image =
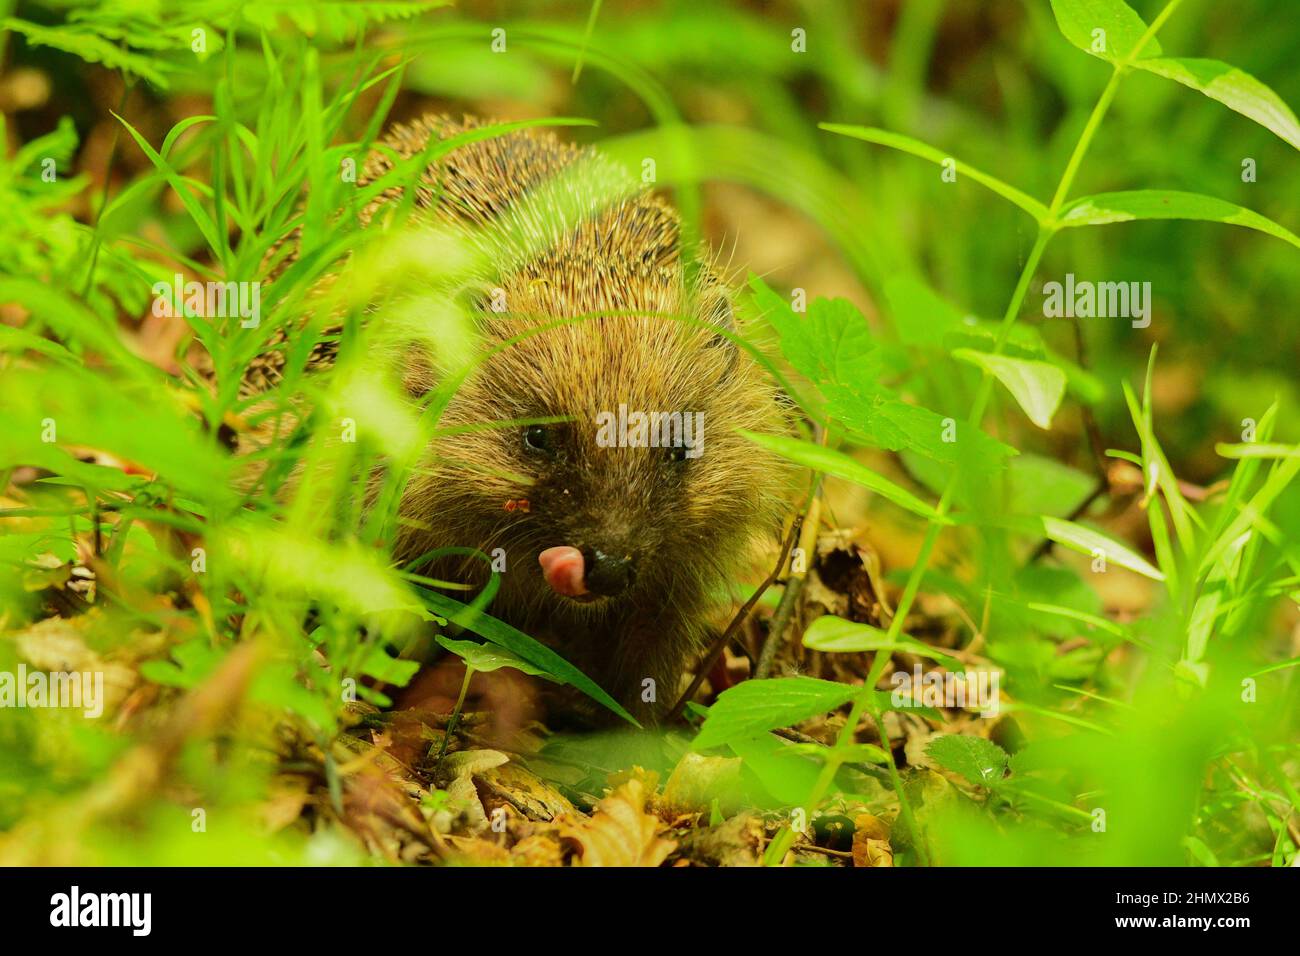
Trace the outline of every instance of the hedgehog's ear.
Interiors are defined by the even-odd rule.
[[[502,287],[503,282],[481,279],[468,282],[455,293],[454,298],[456,305],[481,329],[494,315],[507,311],[506,293]]]
[[[437,360],[436,344],[414,338],[407,343],[400,357],[400,375],[403,388],[412,398],[421,398],[438,386],[445,371]],[[452,296],[455,307],[481,331],[486,318],[492,313],[492,296],[501,293],[488,282],[472,281],[455,291]]]
[[[727,373],[733,369],[739,357],[739,349],[733,338],[737,330],[734,311],[730,298],[720,289],[706,300],[703,319],[719,331],[707,342],[706,347],[725,350],[728,357]]]
[[[423,398],[438,384],[433,360],[426,346],[418,342],[411,342],[401,358],[400,377],[402,388],[413,399]]]

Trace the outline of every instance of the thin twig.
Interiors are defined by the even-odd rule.
[[[820,523],[820,493],[821,477],[818,475],[800,529],[800,544],[806,557],[806,562],[802,571],[793,572],[787,581],[771,625],[753,676],[757,679],[766,678],[771,673],[777,651],[781,646],[785,633],[794,614],[816,551],[816,541]]]
[[[796,519],[792,523],[784,541],[780,555],[771,572],[736,614],[722,635],[714,642],[687,690],[679,698],[668,717],[668,722],[674,722],[680,718],[687,704],[693,697],[720,657],[724,648],[736,633],[760,598],[780,575],[785,566],[791,549],[803,523]]]

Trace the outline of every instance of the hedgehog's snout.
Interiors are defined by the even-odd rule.
[[[626,591],[634,581],[636,570],[635,554],[615,552],[609,553],[598,548],[589,547],[581,549],[586,569],[585,584],[587,589],[594,594],[606,597],[615,597]]]
[[[561,545],[547,548],[539,554],[539,561],[546,584],[559,595],[581,602],[618,597],[630,588],[636,576],[636,553],[618,550],[607,551],[591,546],[577,547]]]

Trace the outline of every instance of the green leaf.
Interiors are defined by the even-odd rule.
[[[1198,91],[1267,128],[1296,148],[1300,150],[1300,123],[1291,109],[1273,90],[1250,75],[1226,63],[1212,59],[1188,58],[1144,58],[1134,62],[1135,67],[1170,79]]]
[[[803,637],[803,644],[813,650],[844,653],[874,651],[903,651],[938,661],[951,670],[962,670],[960,661],[910,636],[902,635],[892,641],[885,630],[863,623],[849,621],[828,613],[816,619],[806,630]]]
[[[827,713],[856,697],[862,688],[808,677],[793,677],[746,681],[723,692],[711,708],[701,729],[691,746],[694,751],[704,750],[732,741],[748,739],[768,730],[789,726],[810,717]]]
[[[954,357],[975,364],[996,377],[1009,391],[1033,423],[1044,430],[1050,428],[1052,417],[1059,406],[1065,391],[1066,375],[1062,370],[1047,362],[1018,358],[964,348],[953,351]]]
[[[416,596],[374,550],[352,542],[330,542],[257,517],[225,522],[208,536],[215,559],[262,582],[268,588],[321,602],[329,602],[374,619],[378,628],[380,620],[397,631],[414,627],[419,620],[429,618]]]
[[[1252,673],[1251,675],[1256,677],[1294,667],[1300,667],[1300,657],[1295,657],[1288,660],[1281,661],[1267,666]]]
[[[274,709],[289,711],[305,718],[323,729],[332,730],[336,722],[331,700],[304,685],[292,663],[287,661],[274,661],[263,665],[253,677],[248,690],[249,699]]]
[[[1084,502],[1097,486],[1098,480],[1095,476],[1081,471],[1048,457],[1026,453],[1010,462],[1007,476],[1008,488],[1008,500],[1015,502],[1017,510],[1027,513],[1046,514],[1062,517],[1071,513]]]
[[[350,0],[346,2],[321,2],[317,0],[279,0],[279,2],[259,4],[240,8],[241,16],[272,34],[292,26],[310,37],[321,36],[337,41],[348,38],[372,25],[418,17],[426,12],[447,5],[449,0]]]
[[[745,739],[736,738],[728,741],[728,746],[743,762],[744,768],[755,776],[763,788],[783,807],[803,805],[815,786],[823,764],[825,754],[814,755],[794,749],[794,744],[770,734],[764,733]]]
[[[139,667],[140,674],[149,681],[165,686],[187,689],[194,688],[214,672],[226,656],[223,652],[212,647],[205,638],[196,638],[176,645],[171,650],[171,660],[156,659],[143,662]]]
[[[837,754],[846,762],[855,762],[884,765],[888,764],[890,758],[881,747],[871,744],[857,743],[834,748]],[[824,760],[829,753],[831,748],[819,743],[796,743],[789,746],[788,750],[792,753]]]
[[[882,401],[862,415],[865,420],[860,427],[856,419],[847,419],[846,423],[863,434],[875,434],[880,444],[891,450],[912,449],[935,461],[958,469],[970,476],[979,475],[983,481],[1002,471],[1009,459],[1019,454],[1018,450],[995,439],[978,427],[964,420],[950,419],[929,409],[898,400]],[[946,434],[951,427],[952,440],[946,440]],[[863,429],[870,425],[870,433]]]
[[[794,368],[813,382],[858,383],[874,382],[879,378],[880,368],[879,350],[865,318],[854,304],[845,299],[817,299],[812,302],[806,314],[796,314],[787,301],[754,275],[749,282],[757,305],[762,309],[764,318],[779,334],[782,353]]]
[[[219,257],[226,248],[225,240],[218,232],[215,224],[207,211],[187,186],[190,181],[174,169],[148,142],[132,125],[116,113],[111,113],[127,130],[132,138],[166,180],[185,207],[213,253]]]
[[[1248,530],[1266,520],[1266,515],[1275,500],[1300,473],[1300,456],[1288,456],[1283,458],[1270,470],[1268,478],[1250,500],[1242,506],[1240,512],[1223,529],[1199,564],[1198,576],[1208,573]]]
[[[1130,61],[1148,28],[1147,24],[1129,5],[1119,0],[1050,0],[1059,29],[1071,43],[1088,53],[1113,63]],[[1141,50],[1149,56],[1157,56],[1161,51],[1158,41],[1152,36]],[[1096,34],[1099,29],[1104,35]]]
[[[814,301],[805,317],[796,314],[788,303],[753,275],[749,280],[755,301],[781,338],[781,348],[793,367],[814,382],[824,398],[826,415],[839,421],[862,442],[890,450],[911,449],[937,462],[986,475],[1001,469],[1016,451],[976,428],[954,424],[952,429],[937,412],[905,402],[881,383],[882,356],[859,309],[845,299]]]
[[[524,660],[517,655],[505,649],[470,641],[460,641],[439,635],[435,638],[441,646],[461,658],[476,671],[494,671],[504,667],[513,668],[526,674],[541,677],[555,682],[555,678],[542,669]]]
[[[1254,229],[1284,240],[1300,249],[1300,238],[1282,226],[1251,210],[1214,197],[1188,192],[1160,190],[1140,190],[1098,194],[1071,201],[1061,212],[1058,221],[1058,228],[1099,225],[1137,220],[1180,219],[1220,222]]]
[[[1135,552],[1106,535],[1077,523],[1044,515],[1041,519],[1046,537],[1053,541],[1081,552],[1091,554],[1100,549],[1107,560],[1157,581],[1165,581],[1165,575]]]
[[[948,153],[907,136],[876,128],[838,124],[820,123],[818,128],[834,133],[897,149],[941,165],[949,161],[954,162],[958,178],[966,177],[990,190],[1018,206],[1040,222],[1047,221],[1050,212],[1045,205],[1022,191],[994,177],[957,160]]]
[[[80,25],[45,26],[14,18],[7,18],[0,25],[5,31],[12,30],[22,34],[29,45],[48,46],[74,55],[88,62],[102,64],[106,67],[138,76],[161,88],[165,88],[169,85],[164,74],[174,69],[168,62],[127,50],[124,44],[116,43],[100,35],[91,28]]]
[[[420,668],[419,661],[401,659],[390,656],[381,646],[372,645],[361,667],[362,673],[384,683],[392,684],[399,687],[404,687]]]
[[[1061,606],[1029,601],[1025,606],[1031,610],[1084,623],[1090,626],[1117,637],[1125,638],[1129,636],[1126,628],[1106,618],[1075,609]]]
[[[1038,327],[1016,324],[1005,330],[1005,340],[998,354],[1045,361],[1060,369],[1066,376],[1067,389],[1084,404],[1095,405],[1106,396],[1106,387],[1099,378],[1047,346]],[[1004,332],[1001,323],[967,316],[960,326],[950,327],[942,339],[945,351],[954,352],[959,348],[968,348],[982,352],[992,352]]]
[[[844,479],[866,487],[907,510],[936,522],[948,523],[946,518],[938,513],[935,508],[842,452],[809,442],[785,436],[756,433],[741,429],[739,433],[759,445],[789,460],[820,472]]]
[[[1004,750],[987,739],[962,735],[943,735],[933,739],[926,747],[926,754],[946,769],[959,774],[974,785],[993,789],[1001,785],[1010,757]]]
[[[1186,554],[1190,555],[1194,540],[1194,526],[1202,523],[1185,498],[1179,483],[1155,433],[1151,400],[1156,352],[1154,345],[1150,353],[1143,388],[1143,400],[1139,402],[1133,389],[1128,382],[1122,382],[1122,391],[1141,444],[1141,457],[1138,463],[1143,472],[1147,497],[1154,496],[1157,486],[1163,494],[1181,544]],[[1162,519],[1157,518],[1152,526],[1153,535],[1159,530],[1158,524]],[[1149,517],[1154,513],[1148,508]],[[1178,582],[1171,581],[1171,586]]]
[[[1262,443],[1241,443],[1237,444],[1217,443],[1216,448],[1216,453],[1223,457],[1233,459],[1286,458],[1293,458],[1300,457],[1300,446],[1260,442]]]
[[[641,726],[625,709],[583,672],[549,648],[510,625],[445,595],[423,588],[415,588],[432,611],[494,643],[503,646],[525,660],[580,691],[634,725]]]
[[[945,348],[945,340],[950,332],[960,333],[968,315],[942,297],[926,283],[913,275],[902,275],[891,278],[886,284],[885,292],[900,339],[907,345],[940,349]]]

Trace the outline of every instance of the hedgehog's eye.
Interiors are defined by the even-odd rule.
[[[525,427],[523,431],[523,442],[526,448],[532,452],[553,455],[556,450],[556,437],[554,429],[545,425],[534,424]]]
[[[666,456],[669,461],[674,464],[683,463],[688,460],[687,449],[683,444],[666,449]]]

